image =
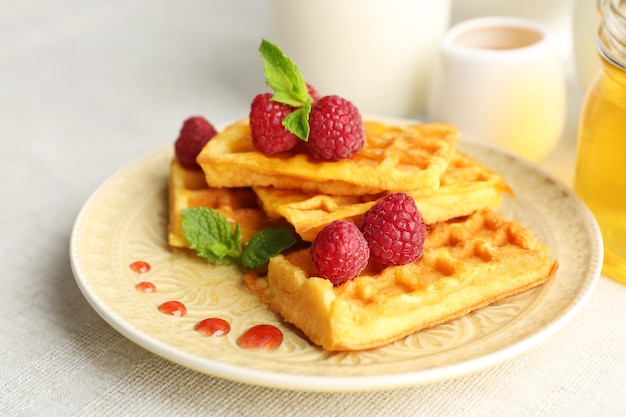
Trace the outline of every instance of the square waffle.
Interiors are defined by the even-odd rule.
[[[193,170],[183,167],[174,157],[170,165],[170,172],[168,189],[169,195],[169,212],[168,241],[170,246],[174,247],[185,248],[189,246],[184,236],[182,225],[182,210],[199,206],[215,209],[233,224],[239,223],[242,241],[246,243],[254,233],[274,223],[258,206],[256,194],[249,188],[209,188],[206,183],[204,173],[200,170]]]
[[[515,221],[508,220],[501,215],[491,211],[479,211],[467,217],[431,225],[422,257],[414,263],[381,269],[371,263],[358,277],[335,288],[330,281],[314,276],[308,248],[270,259],[267,277],[247,276],[245,280],[249,288],[267,305],[301,330],[313,342],[328,350],[359,350],[381,346],[425,328],[454,319],[506,297],[517,294],[542,284],[552,277],[558,267],[546,245],[537,241],[528,230]]]
[[[252,141],[248,120],[243,120],[229,126],[210,140],[196,159],[206,174],[206,182],[212,187],[234,187],[269,186],[335,195],[373,194],[388,190],[420,192],[427,195],[439,187],[440,179],[455,151],[459,133],[456,128],[443,124],[421,124],[397,126],[371,121],[365,121],[366,142],[363,148],[348,160],[328,162],[315,161],[302,152],[287,152],[273,156],[266,156],[256,150]]]
[[[430,224],[470,214],[479,209],[494,209],[502,203],[504,192],[512,194],[512,191],[500,175],[467,155],[456,151],[445,172],[441,177],[439,189],[428,196],[417,192],[407,191],[408,195],[412,196],[426,224]],[[271,187],[253,187],[265,212],[271,217],[278,218],[283,217],[292,225],[303,240],[313,241],[318,232],[331,221],[342,219],[351,220],[358,224],[360,217],[380,198],[386,194],[347,196],[337,196],[309,193],[296,190],[288,190]]]

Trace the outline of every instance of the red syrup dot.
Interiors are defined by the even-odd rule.
[[[203,336],[224,336],[230,332],[230,324],[226,320],[219,318],[208,318],[200,321],[194,326],[194,330]]]
[[[143,281],[136,284],[135,287],[139,292],[147,293],[151,293],[156,292],[156,287],[152,282],[144,281]]]
[[[150,264],[144,261],[135,261],[129,265],[131,270],[134,272],[139,273],[144,273],[149,272],[151,268]]]
[[[158,306],[158,310],[162,313],[172,315],[177,317],[181,317],[186,314],[187,310],[184,304],[180,302],[176,301],[167,301]]]
[[[274,350],[283,342],[283,334],[279,329],[271,325],[265,324],[260,324],[252,327],[242,334],[237,341],[237,345],[242,349],[255,350]]]

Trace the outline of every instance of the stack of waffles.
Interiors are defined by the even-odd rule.
[[[244,242],[259,229],[274,225],[289,225],[305,244],[270,259],[266,274],[247,274],[244,279],[248,288],[286,321],[295,325],[314,343],[328,350],[359,350],[381,346],[425,328],[448,321],[501,299],[543,284],[553,276],[557,267],[549,249],[520,224],[494,211],[501,205],[505,193],[514,194],[500,175],[457,149],[458,133],[456,128],[443,124],[395,125],[373,121],[365,121],[366,144],[352,159],[332,162],[314,161],[303,152],[288,152],[274,156],[264,156],[253,146],[248,120],[242,120],[229,126],[210,140],[196,159],[203,170],[187,170],[174,158],[171,165],[169,190],[170,200],[169,244],[173,247],[188,247],[182,232],[182,210],[202,206],[215,209],[231,221],[239,224]],[[358,223],[362,215],[383,196],[398,190],[412,196],[429,229],[422,257],[412,264],[383,268],[372,263],[356,278],[338,286],[314,274],[307,245],[326,224],[343,218]]]

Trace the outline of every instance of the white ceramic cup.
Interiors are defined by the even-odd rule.
[[[430,95],[428,115],[430,120],[453,124],[467,135],[488,141],[510,150],[532,161],[538,161],[545,157],[558,143],[564,127],[566,112],[566,81],[564,64],[557,46],[544,26],[530,20],[508,17],[486,17],[464,21],[451,28],[442,41],[439,65],[434,77]]]
[[[556,39],[562,58],[567,59],[571,55],[572,7],[572,0],[525,0],[521,1],[503,0],[453,0],[452,9],[451,23],[455,24],[467,20],[487,16],[503,16],[516,17],[534,21],[544,25]],[[589,0],[594,3],[598,0]]]
[[[337,94],[351,101],[358,106],[362,113],[395,116],[413,116],[426,108],[431,77],[440,42],[449,26],[451,0],[271,0],[272,32],[268,40],[276,44],[295,61],[305,77],[322,95]]]

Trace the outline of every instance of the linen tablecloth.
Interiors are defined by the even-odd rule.
[[[201,113],[219,124],[246,116],[252,96],[266,89],[257,50],[260,38],[271,34],[267,1],[131,1],[28,0],[20,2],[3,1],[0,8],[0,182],[1,203],[0,248],[0,416],[200,416],[208,415],[241,416],[387,415],[392,416],[626,416],[626,287],[602,276],[586,305],[569,324],[541,344],[508,361],[473,374],[427,385],[393,390],[351,393],[318,393],[271,389],[216,378],[176,365],[137,346],[104,322],[81,294],[71,271],[68,249],[73,223],[82,205],[99,184],[127,163],[174,140],[184,117]],[[564,182],[571,183],[579,100],[575,92],[571,101],[568,127],[558,149],[541,165]]]

